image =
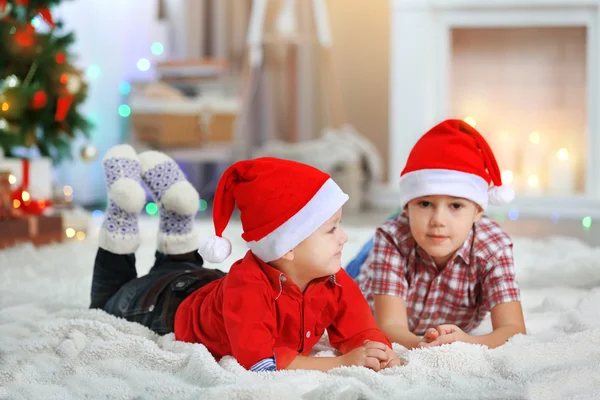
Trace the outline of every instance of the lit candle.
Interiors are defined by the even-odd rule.
[[[523,147],[522,158],[522,175],[528,179],[533,175],[537,175],[538,179],[543,166],[545,144],[539,132],[535,131],[531,132],[528,139]]]
[[[548,189],[550,193],[555,194],[567,195],[574,192],[575,188],[575,167],[572,157],[566,148],[561,148],[549,158],[548,173]]]
[[[530,175],[526,175],[526,178],[524,192],[528,195],[540,195],[542,191],[541,190],[541,186],[539,176],[535,174],[528,174]]]

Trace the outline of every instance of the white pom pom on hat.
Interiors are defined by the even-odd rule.
[[[211,235],[201,243],[198,251],[203,258],[205,260],[212,263],[220,263],[227,259],[231,253],[232,249],[231,242],[226,238],[220,237],[216,235]]]
[[[513,200],[515,196],[515,192],[513,187],[508,185],[503,185],[498,187],[494,186],[490,187],[488,191],[489,201],[490,204],[500,206],[509,204]]]

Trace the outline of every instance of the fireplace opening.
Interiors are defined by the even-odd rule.
[[[490,28],[451,28],[451,52],[449,96],[449,110],[452,116],[460,118],[475,126],[486,137],[495,153],[505,182],[514,185],[518,195],[556,195],[565,196],[584,193],[587,147],[587,114],[586,27]]]

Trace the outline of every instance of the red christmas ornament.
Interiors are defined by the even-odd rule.
[[[15,4],[19,6],[25,6],[25,7],[29,5],[29,0],[15,0]]]
[[[55,116],[55,121],[60,122],[64,121],[68,113],[70,107],[74,99],[74,96],[69,95],[65,96],[60,96],[57,100],[57,106]]]
[[[31,102],[31,108],[35,110],[39,110],[45,107],[47,103],[48,97],[44,90],[38,90],[34,95]]]
[[[66,57],[64,53],[60,52],[58,52],[55,57],[55,59],[58,64],[62,64],[66,61]]]
[[[16,43],[23,47],[31,47],[34,43],[35,28],[31,25],[27,24],[24,28],[20,28],[15,32],[14,36]]]

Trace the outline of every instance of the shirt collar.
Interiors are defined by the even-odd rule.
[[[471,261],[471,250],[472,244],[474,237],[474,228],[470,229],[469,234],[467,238],[461,247],[457,250],[456,255],[457,256],[461,258],[465,263],[465,264],[469,265]]]
[[[293,282],[290,277],[267,263],[264,262],[250,251],[249,250],[247,257],[251,256],[264,273],[268,280],[272,290],[273,298],[277,299],[280,297],[284,290],[292,292],[297,294],[302,295],[297,287]],[[337,286],[342,286],[337,282],[335,274],[319,278],[318,278],[310,282],[309,285],[312,285],[328,281]]]

